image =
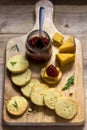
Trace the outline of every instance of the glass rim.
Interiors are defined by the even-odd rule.
[[[41,52],[41,54],[43,50],[44,51],[49,48],[49,47],[51,44],[51,42],[50,37],[46,31],[42,31],[42,33],[43,33],[47,36],[48,40],[48,45],[44,46],[46,47],[41,48],[41,50],[39,49],[35,49],[30,46],[29,46],[28,42],[29,36],[30,38],[33,34],[33,33],[39,32],[38,28],[37,30],[34,30],[28,34],[27,39],[25,44],[28,50],[30,50],[36,52],[38,51],[38,53]],[[38,33],[38,34],[39,34],[40,33]]]

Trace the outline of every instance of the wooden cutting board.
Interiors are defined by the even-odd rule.
[[[46,107],[39,107],[35,105],[30,102],[30,107],[31,107],[33,111],[29,113],[26,110],[25,114],[20,117],[15,118],[15,117],[9,115],[6,110],[6,105],[8,100],[13,96],[17,95],[21,95],[20,88],[16,87],[18,86],[13,85],[11,81],[8,73],[6,67],[5,68],[5,77],[4,94],[3,113],[3,120],[5,124],[10,125],[40,125],[44,124],[51,125],[79,125],[84,124],[85,118],[85,105],[84,98],[85,100],[84,91],[83,72],[83,62],[82,49],[81,42],[77,39],[75,37],[76,51],[76,55],[75,62],[66,66],[61,68],[63,75],[61,81],[56,85],[50,87],[58,87],[58,88],[61,92],[62,85],[63,87],[66,82],[66,81],[70,76],[74,74],[75,76],[75,82],[73,86],[67,90],[62,92],[63,95],[66,96],[70,97],[76,101],[78,104],[78,112],[76,116],[71,120],[66,120],[61,118],[56,115],[54,111],[51,110]],[[55,32],[59,32],[55,27],[53,23],[53,5],[50,1],[46,0],[41,0],[40,2],[39,0],[35,6],[36,20],[35,25],[33,28],[30,32],[23,36],[11,39],[7,44],[6,51],[6,62],[10,57],[14,55],[19,54],[25,55],[26,54],[25,49],[25,44],[27,36],[31,31],[37,29],[40,27],[38,26],[39,20],[39,9],[42,5],[45,9],[45,16],[43,28],[49,35],[50,35],[51,39]],[[41,64],[34,63],[31,61],[29,61],[30,65],[30,68],[32,72],[32,76],[38,78],[39,81],[40,79],[40,72],[41,68],[45,66],[45,63]],[[48,63],[55,63],[57,66],[57,62],[55,60],[55,55],[58,51],[58,49],[56,47],[52,46],[52,56]],[[14,46],[16,45],[18,46],[18,50],[16,49],[12,49],[13,45]],[[64,39],[66,39],[70,36],[65,36],[64,34]],[[74,93],[71,96],[70,95],[70,93]],[[42,83],[44,82],[42,81],[41,81]]]

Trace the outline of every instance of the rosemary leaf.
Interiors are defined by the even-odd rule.
[[[68,89],[68,88],[74,84],[74,75],[72,76],[68,79],[66,84],[65,85],[62,89],[62,91],[64,91]]]
[[[16,48],[19,53],[19,49],[17,44],[16,43]]]
[[[68,80],[68,81],[72,81],[73,83],[74,79],[74,76],[71,76]]]
[[[10,62],[13,67],[17,62]]]
[[[11,47],[11,50],[15,51],[16,49],[19,53],[19,49],[17,44],[15,44],[15,45]]]
[[[18,109],[18,105],[16,101],[14,101],[14,104],[11,104],[17,109]]]

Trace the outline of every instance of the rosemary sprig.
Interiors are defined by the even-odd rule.
[[[15,51],[16,49],[19,53],[19,49],[17,44],[15,44],[15,45],[11,47],[11,50]]]
[[[74,84],[74,75],[72,75],[67,81],[67,82],[63,88],[62,87],[62,91],[64,91],[68,89],[68,88]]]
[[[18,109],[18,105],[16,101],[13,102],[15,103],[11,104],[17,109]]]
[[[13,67],[17,62],[10,62]]]

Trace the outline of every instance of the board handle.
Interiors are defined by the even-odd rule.
[[[37,2],[35,6],[35,11],[36,17],[35,24],[32,30],[39,29],[39,11],[40,7],[44,7],[45,9],[45,14],[43,26],[43,30],[49,33],[50,37],[51,36],[55,33],[54,32],[58,31],[54,25],[53,22],[53,5],[51,1],[47,0],[41,0]]]

